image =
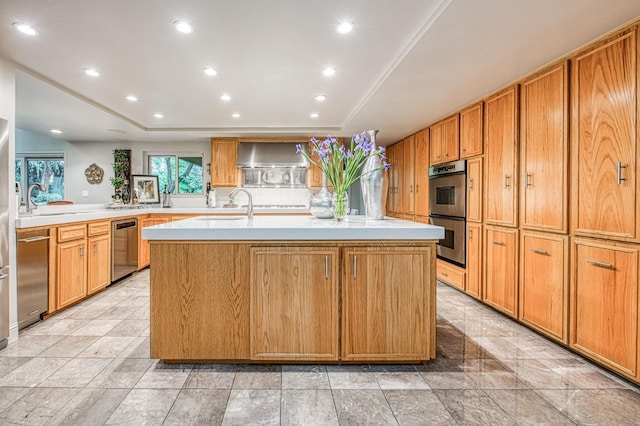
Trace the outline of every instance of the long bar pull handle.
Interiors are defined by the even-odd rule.
[[[621,185],[622,181],[626,181],[626,178],[623,178],[622,175],[622,169],[628,167],[619,162],[617,164],[617,184]]]
[[[530,179],[532,175],[531,173],[526,173],[525,180],[525,186],[528,187],[532,186],[530,182]]]
[[[537,254],[545,255],[549,255],[548,251],[546,250],[531,247],[528,249]]]
[[[473,189],[473,179],[469,179],[468,185],[468,189],[471,190]]]
[[[18,239],[17,241],[20,242],[33,242],[50,239],[50,237],[48,236],[37,236],[35,237],[31,237]]]
[[[509,187],[509,180],[510,176],[507,174],[505,174],[504,181],[504,185],[505,189],[508,189]]]
[[[614,268],[613,264],[596,260],[592,259],[585,259],[586,262],[591,264],[605,268],[611,269],[615,269]]]
[[[419,191],[419,186],[417,183],[415,186],[415,192],[418,193]]]
[[[95,241],[93,244],[93,250],[94,254],[97,254],[97,244]]]
[[[325,278],[328,279],[329,277],[329,257],[327,254],[325,257]]]
[[[472,229],[469,229],[468,232],[468,239],[471,240],[472,238]]]
[[[493,242],[492,240],[493,244],[500,245],[504,245],[504,241],[500,240],[493,240]]]
[[[83,257],[84,255],[84,246],[83,244],[80,248],[80,256]]]
[[[353,264],[353,277],[356,278],[357,276],[357,257],[358,256],[354,255]]]
[[[413,185],[410,185],[409,188],[409,192],[412,193],[413,191]]]

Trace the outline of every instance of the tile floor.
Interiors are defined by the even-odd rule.
[[[438,285],[438,358],[427,365],[355,365],[351,366],[285,365],[168,365],[149,357],[148,271],[144,271],[111,287],[90,299],[22,332],[18,341],[0,352],[0,425],[131,425],[154,424],[174,425],[325,424],[361,425],[368,424],[480,424],[484,425],[519,424],[598,424],[607,425],[640,424],[640,389],[617,378],[447,286]]]

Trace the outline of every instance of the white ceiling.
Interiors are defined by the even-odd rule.
[[[330,135],[345,136],[371,128],[380,129],[379,140],[385,145],[403,137],[512,82],[640,15],[640,0],[487,0],[40,0],[0,0],[0,55],[18,64],[17,87],[17,127],[43,134],[53,127],[65,130],[60,139],[75,141],[191,141],[215,136],[294,135]],[[13,22],[28,22],[40,31],[35,38],[14,31]],[[346,36],[336,33],[333,28],[343,18],[356,22],[355,30]],[[171,24],[178,19],[190,20],[195,30],[189,35],[177,33]],[[82,69],[86,67],[95,67],[103,74],[97,78],[86,77]],[[333,65],[338,73],[330,79],[322,75],[323,67]],[[206,66],[216,67],[218,75],[210,78],[201,71]],[[329,97],[322,104],[313,99],[321,92]],[[140,100],[132,104],[123,97],[134,93]],[[227,103],[218,98],[223,92],[233,95]],[[154,112],[163,112],[164,119],[153,118]],[[240,112],[241,118],[231,118],[231,112]],[[310,112],[318,112],[319,118],[310,118]]]

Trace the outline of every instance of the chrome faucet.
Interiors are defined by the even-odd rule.
[[[235,195],[239,192],[243,192],[247,195],[248,199],[247,212],[248,219],[251,220],[253,219],[253,208],[252,197],[250,193],[244,189],[240,188],[236,188],[238,189],[235,189],[229,194],[230,204],[233,204]]]
[[[27,213],[32,213],[33,211],[37,206],[32,200],[31,195],[34,188],[38,188],[40,191],[45,192],[47,188],[43,185],[38,183],[36,183],[29,186],[27,192],[26,203]]]

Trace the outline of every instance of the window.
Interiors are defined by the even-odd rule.
[[[42,192],[36,187],[32,192],[32,201],[38,205],[46,204],[51,201],[64,199],[64,154],[39,154],[35,155],[17,154],[15,161],[15,181],[20,184],[20,188],[23,195],[23,202],[26,202],[26,196],[28,188],[31,184],[38,183],[43,185],[47,188],[47,192]]]
[[[187,153],[189,154],[148,154],[148,174],[158,176],[160,192],[164,192],[167,187],[169,193],[176,194],[203,194],[203,154]]]

